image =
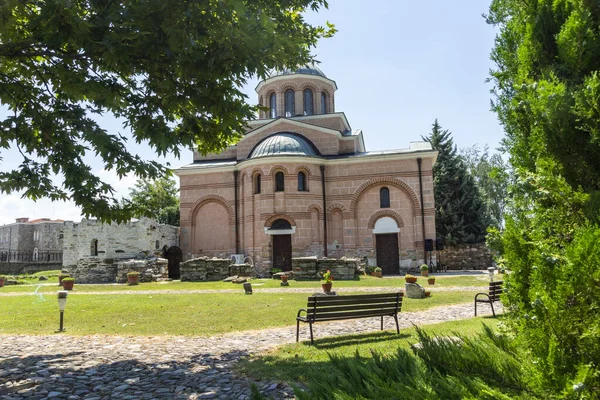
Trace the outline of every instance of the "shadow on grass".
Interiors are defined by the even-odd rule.
[[[345,346],[353,346],[364,345],[372,343],[379,343],[385,340],[390,340],[405,339],[410,337],[410,335],[402,333],[398,334],[394,332],[386,331],[381,332],[351,335],[347,335],[330,337],[315,340],[313,345],[308,341],[302,342],[303,345],[312,346],[320,350],[324,350],[333,349]]]

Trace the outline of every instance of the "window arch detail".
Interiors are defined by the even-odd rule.
[[[307,184],[306,174],[302,171],[299,171],[297,177],[298,175],[298,186],[297,190],[300,191],[308,191]]]
[[[313,91],[310,89],[305,89],[303,92],[303,97],[304,115],[313,115],[314,113],[314,108]]]
[[[270,111],[269,112],[269,117],[275,119],[273,118],[277,118],[277,107],[276,105],[277,97],[275,92],[273,92],[269,97],[269,107]]]
[[[388,187],[384,187],[380,189],[380,208],[390,208],[390,193]]]
[[[255,194],[260,194],[261,192],[261,175],[260,173],[256,173],[253,180],[253,187],[254,185],[253,192]]]
[[[285,180],[283,171],[279,171],[275,173],[275,191],[278,192],[283,192],[285,189]]]
[[[284,92],[285,113],[285,117],[293,117],[295,114],[295,92],[293,89],[289,89]]]

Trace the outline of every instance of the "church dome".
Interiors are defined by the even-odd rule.
[[[285,75],[292,75],[296,74],[313,75],[320,76],[326,78],[328,77],[317,67],[313,64],[309,64],[298,68],[294,70],[288,69],[280,71],[281,70],[276,70],[269,74],[269,78]]]
[[[250,154],[249,158],[256,158],[260,157],[284,155],[287,156],[318,156],[318,151],[310,141],[299,135],[288,133],[277,133],[266,138],[259,142],[254,148]]]

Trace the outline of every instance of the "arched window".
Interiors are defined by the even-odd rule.
[[[90,256],[98,256],[98,240],[96,239],[92,239],[90,249]]]
[[[306,174],[303,172],[299,172],[298,175],[298,191],[307,191],[306,182]]]
[[[380,190],[380,208],[389,208],[390,206],[390,200],[389,189],[385,187],[381,189]]]
[[[321,92],[321,114],[326,114],[327,112],[327,95],[325,92]]]
[[[256,174],[254,181],[254,194],[258,194],[261,193],[261,176],[260,174]]]
[[[269,108],[270,106],[270,118],[277,118],[276,105],[276,93],[272,93],[270,97]]]
[[[293,117],[295,114],[295,94],[294,90],[290,89],[289,89],[285,91],[285,117]]]
[[[275,191],[284,191],[284,176],[283,172],[277,172],[275,175]]]
[[[303,93],[304,103],[304,115],[313,115],[314,113],[313,100],[313,92],[309,89],[305,89]]]

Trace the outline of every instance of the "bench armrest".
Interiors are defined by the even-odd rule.
[[[488,301],[490,301],[490,297],[488,293],[477,293],[475,296],[475,300],[477,300],[478,296],[482,295],[488,297]]]
[[[301,312],[305,311],[303,312],[307,313],[307,310],[303,308],[302,308],[298,311],[297,315],[297,319],[298,317],[299,319]]]

